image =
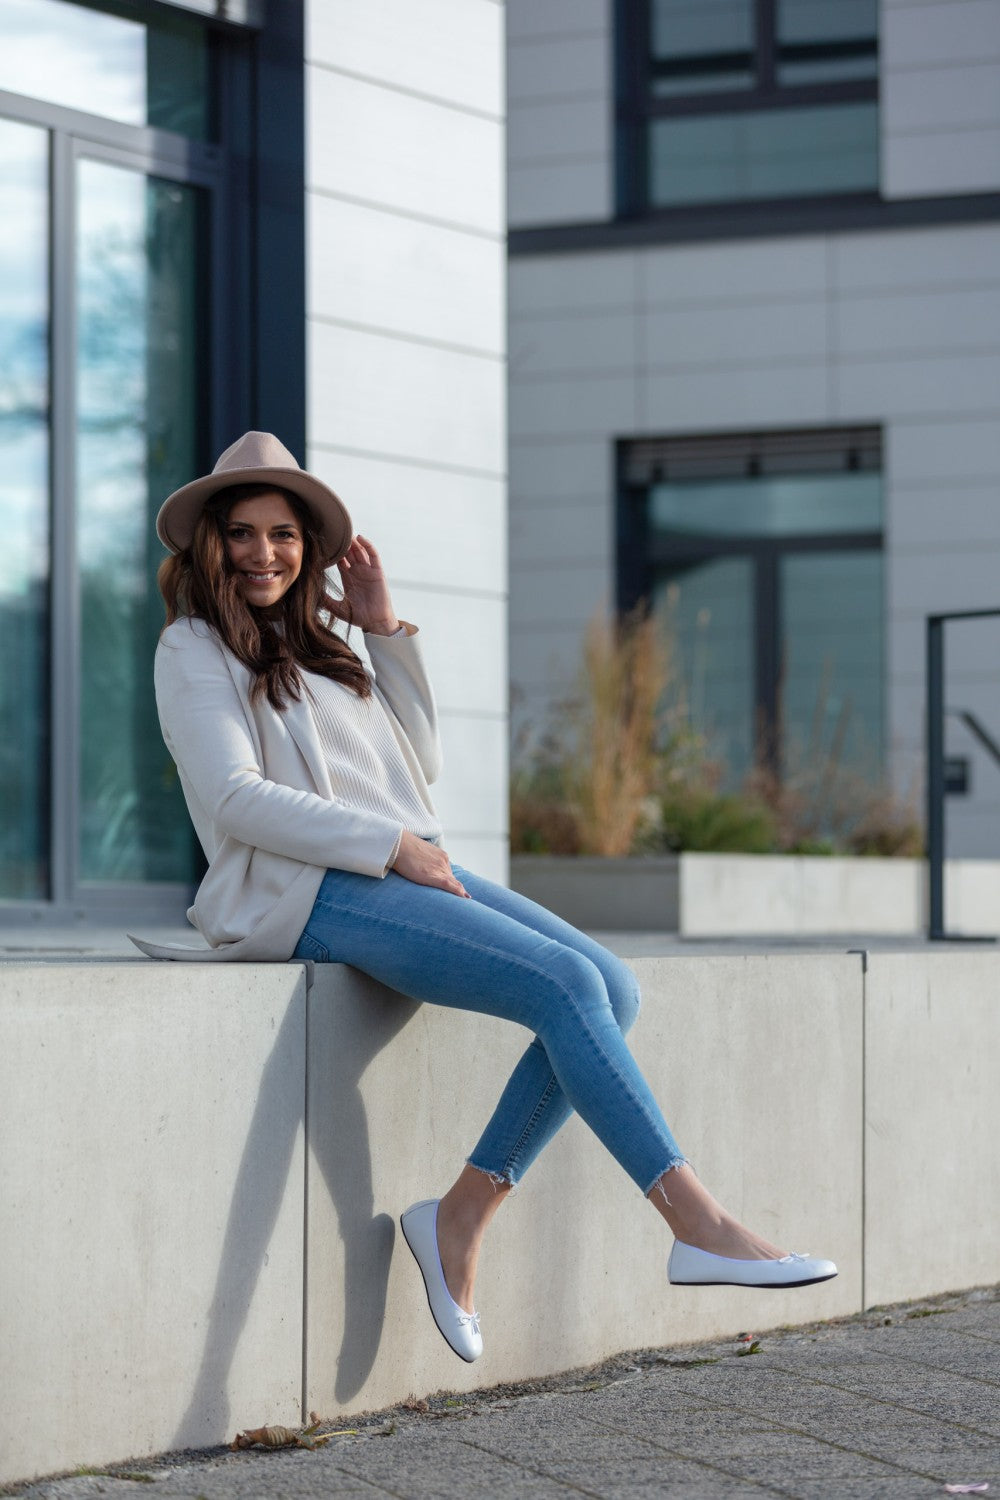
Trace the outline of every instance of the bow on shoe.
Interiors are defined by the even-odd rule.
[[[469,1327],[472,1333],[476,1335],[480,1335],[480,1329],[479,1316],[478,1312],[469,1313],[461,1312],[456,1320],[460,1326]]]

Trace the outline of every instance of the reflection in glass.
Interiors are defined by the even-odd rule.
[[[826,0],[777,0],[777,74],[779,83],[791,85],[840,81],[844,79],[875,78],[877,73],[878,0],[840,0],[833,6]]]
[[[752,768],[754,757],[753,569],[749,559],[726,557],[696,560],[656,571],[651,602],[675,648],[680,667],[681,687],[692,724],[705,738],[709,756],[722,761],[732,781],[738,781]]]
[[[787,770],[825,763],[853,769],[876,784],[881,771],[883,727],[883,644],[882,555],[877,550],[789,555],[782,560],[780,574],[784,669],[782,699],[784,735],[783,751]]]
[[[876,189],[878,181],[877,106],[875,102],[654,120],[650,124],[650,193],[653,206],[688,203],[819,195]]]
[[[881,530],[881,476],[876,473],[850,473],[688,481],[653,486],[649,493],[649,519],[654,531],[684,535],[739,536],[784,536],[876,531]]]
[[[45,898],[48,894],[48,828],[47,805],[49,726],[47,649],[49,573],[48,344],[48,144],[46,131],[0,119],[0,408],[0,516],[4,532],[0,559],[0,785],[0,898]]]
[[[204,28],[192,18],[164,14],[145,22],[62,0],[0,0],[0,88],[132,125],[150,125],[205,140],[210,137],[209,42]]]
[[[754,28],[752,0],[653,0],[651,11],[652,92],[659,97],[721,89],[750,87],[754,79]]]
[[[198,472],[201,375],[198,367],[200,191],[86,159],[79,165],[77,439],[78,532],[81,602],[81,880],[190,880],[192,849],[190,830],[174,769],[159,735],[152,684],[152,660],[163,614],[154,574],[163,551],[154,533],[155,513],[166,494]]]

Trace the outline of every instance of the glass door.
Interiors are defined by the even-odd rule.
[[[0,899],[46,899],[50,891],[48,767],[50,735],[48,658],[50,589],[49,452],[49,142],[47,130],[0,118],[0,160],[3,186],[0,195],[0,432],[3,436],[3,463],[0,469],[0,514],[3,518],[3,546],[0,552],[0,796]]]
[[[76,729],[79,776],[78,880],[85,885],[127,882],[188,882],[192,877],[192,837],[174,767],[160,737],[153,693],[152,660],[164,613],[154,576],[164,550],[155,535],[155,514],[166,495],[200,471],[206,384],[199,351],[205,317],[200,272],[205,218],[204,190],[105,160],[81,156],[76,163],[76,367],[75,390],[76,590],[79,601],[79,708]]]

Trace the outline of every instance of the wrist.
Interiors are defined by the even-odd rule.
[[[384,636],[391,636],[399,633],[402,628],[401,623],[397,617],[393,616],[386,619],[368,623],[364,627],[364,633]]]

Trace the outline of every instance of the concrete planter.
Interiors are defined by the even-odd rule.
[[[672,856],[628,859],[518,855],[511,858],[511,886],[579,926],[599,930],[676,932],[685,937],[866,934],[915,936],[927,926],[926,862],[912,859],[686,853]],[[1000,933],[1000,861],[968,860],[947,862],[946,871],[946,919],[950,932],[986,935]]]
[[[679,856],[612,858],[581,856],[515,855],[510,860],[510,885],[578,927],[603,930],[679,931]]]

